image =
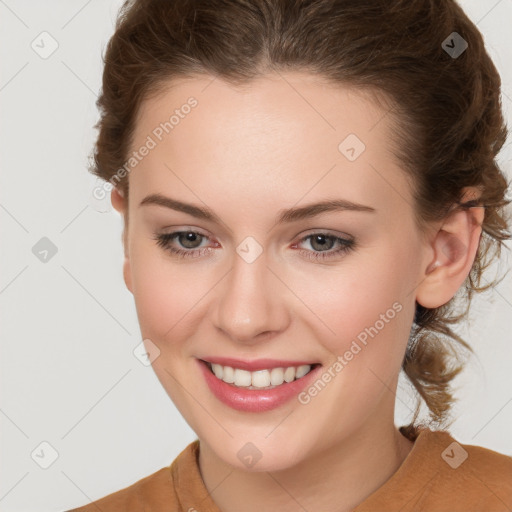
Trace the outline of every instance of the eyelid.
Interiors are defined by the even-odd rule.
[[[351,235],[347,233],[329,229],[323,228],[311,228],[297,236],[298,240],[301,241],[305,238],[312,235],[317,234],[323,234],[327,236],[338,238],[346,239],[348,241],[355,241],[355,238]]]
[[[204,230],[193,226],[183,225],[178,226],[166,226],[157,231],[162,234],[173,234],[183,232],[193,232],[208,238],[210,239],[214,238]]]

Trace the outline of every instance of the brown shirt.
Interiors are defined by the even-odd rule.
[[[447,432],[421,429],[410,452],[397,471],[379,488],[352,511],[357,512],[512,512],[512,458],[485,448],[457,443]],[[165,467],[129,486],[94,502],[67,512],[221,512],[208,493],[201,476],[198,464],[199,440],[195,440],[182,451],[169,467]]]

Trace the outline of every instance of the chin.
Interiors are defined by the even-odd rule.
[[[250,436],[244,435],[242,439],[233,438],[226,442],[224,441],[217,444],[211,445],[217,456],[223,460],[228,465],[247,472],[272,472],[284,470],[302,463],[304,456],[304,446],[299,446],[295,447],[290,443],[284,444],[281,440],[277,438],[273,440],[268,439],[259,441],[257,440],[251,441]]]

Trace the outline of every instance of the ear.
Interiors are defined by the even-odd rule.
[[[428,247],[430,256],[416,293],[416,300],[420,305],[431,309],[439,307],[451,300],[463,283],[471,270],[479,245],[485,212],[484,206],[462,207],[457,205],[442,222],[440,227],[435,230]],[[461,203],[476,199],[478,195],[478,189],[468,186]]]
[[[128,247],[128,202],[122,191],[115,187],[111,190],[111,202],[113,207],[123,216],[124,224],[122,236],[122,240],[124,252],[123,271],[123,278],[128,289],[133,295],[132,285],[130,261]]]

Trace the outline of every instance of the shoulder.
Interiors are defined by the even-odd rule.
[[[415,442],[420,442],[417,448],[416,459],[412,461],[414,467],[424,466],[425,476],[424,482],[426,490],[417,498],[426,502],[432,502],[432,506],[443,505],[452,507],[451,510],[498,511],[509,511],[512,507],[512,457],[497,452],[483,447],[461,443],[454,439],[451,434],[445,431],[436,431],[426,430]]]
[[[394,512],[398,509],[402,512],[508,512],[512,511],[512,457],[482,447],[458,442],[446,431],[423,428],[417,431],[412,449],[402,464],[393,476],[354,510],[358,512],[368,512],[376,510],[383,512]]]
[[[181,510],[176,489],[179,468],[185,464],[190,463],[190,459],[194,457],[197,441],[187,446],[170,465],[159,470],[122,489],[83,506],[66,511],[67,512],[96,512],[100,510],[104,512],[138,512],[144,510],[149,510],[156,512],[171,510],[175,511]]]
[[[457,441],[446,431],[429,431],[428,445],[437,448],[434,453],[441,451],[440,456],[443,463],[445,464],[440,466],[444,469],[443,473],[454,474],[455,472],[462,476],[477,478],[487,479],[491,478],[495,481],[503,481],[503,484],[512,491],[512,457],[486,448],[474,445],[461,443]]]
[[[164,500],[171,511],[176,509],[171,506],[176,506],[176,498],[173,488],[170,467],[165,467],[131,485],[106,496],[86,505],[67,511],[68,512],[96,512],[99,510],[106,512],[129,511],[147,510],[147,506],[151,506],[150,510],[161,510],[157,507],[159,501],[161,507]]]

